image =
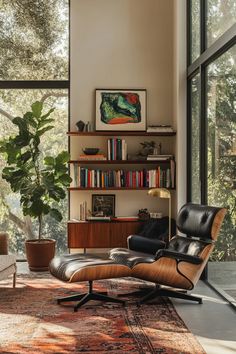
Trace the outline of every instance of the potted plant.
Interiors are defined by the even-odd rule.
[[[57,156],[44,156],[40,149],[41,137],[47,132],[53,128],[53,120],[50,116],[54,109],[50,109],[47,113],[43,113],[43,103],[38,101],[32,104],[30,112],[25,113],[23,117],[15,117],[12,122],[17,126],[19,131],[17,135],[9,137],[0,142],[0,152],[3,153],[6,159],[7,165],[3,170],[2,177],[10,184],[12,191],[20,194],[20,202],[24,216],[29,216],[38,220],[38,239],[26,240],[25,244],[26,250],[26,255],[29,265],[30,270],[38,271],[47,270],[50,260],[54,257],[55,249],[55,240],[42,238],[43,224],[43,217],[48,214],[58,221],[62,221],[62,214],[55,205],[66,197],[65,187],[69,186],[71,179],[68,173],[67,164],[69,157],[68,152],[64,151],[60,152]]]

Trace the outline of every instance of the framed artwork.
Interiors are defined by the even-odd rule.
[[[146,89],[96,89],[96,131],[146,131]]]
[[[115,216],[115,194],[93,194],[92,197],[92,215],[95,216]]]

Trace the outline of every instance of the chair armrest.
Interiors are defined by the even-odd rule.
[[[165,247],[165,243],[166,242],[155,239],[149,239],[149,238],[137,235],[130,235],[127,239],[128,244],[128,248],[135,251],[145,253],[152,254],[154,255],[160,249],[166,248]]]
[[[159,250],[156,252],[155,259],[157,260],[162,257],[174,258],[175,259],[178,261],[185,261],[194,264],[201,264],[203,260],[199,257],[173,251],[171,251],[167,249],[161,249],[163,250]]]

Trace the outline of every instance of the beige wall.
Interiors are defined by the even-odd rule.
[[[173,84],[173,37],[174,33],[173,16],[173,0],[71,0],[71,130],[75,130],[75,123],[79,120],[94,122],[95,104],[95,88],[147,88],[148,123],[174,124],[173,101],[174,97]],[[140,207],[149,207],[155,210],[158,201],[154,198],[146,197],[146,191],[128,192],[121,191],[117,193],[117,215],[134,214]],[[99,138],[95,141],[87,138],[78,138],[71,138],[71,146],[72,158],[76,159],[81,151],[82,146],[99,146],[105,150],[104,139]],[[76,216],[79,195],[90,202],[91,193],[76,193],[71,193],[72,218]],[[162,143],[164,153],[175,152],[175,138],[157,139]],[[135,139],[131,137],[128,143],[132,152],[139,150],[139,144],[144,138]],[[166,203],[159,203],[159,207],[167,211]]]
[[[186,99],[186,66],[187,68],[186,59],[186,0],[174,0],[174,54],[173,58],[174,67],[173,102],[174,112],[173,116],[175,125],[178,132],[176,140],[176,167],[177,165],[176,174],[176,187],[177,193],[176,210],[179,210],[182,205],[186,203],[187,175],[186,173],[187,169],[187,148],[186,139],[187,133],[186,128],[187,124],[186,119],[187,114],[186,110],[187,106]]]

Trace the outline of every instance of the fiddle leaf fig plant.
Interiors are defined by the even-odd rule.
[[[41,240],[42,234],[43,216],[48,214],[58,221],[62,221],[62,215],[59,209],[54,206],[66,197],[65,187],[69,186],[71,179],[68,173],[67,163],[69,159],[69,155],[67,151],[62,151],[56,156],[44,156],[40,148],[41,138],[44,134],[52,129],[54,120],[50,116],[54,109],[50,109],[45,115],[43,112],[43,102],[36,101],[31,107],[31,111],[26,113],[21,117],[14,118],[12,122],[18,127],[18,134],[0,141],[0,151],[5,157],[7,164],[2,173],[2,178],[6,180],[10,184],[12,191],[20,194],[20,202],[24,215],[38,219],[39,226],[38,233],[38,239]]]

